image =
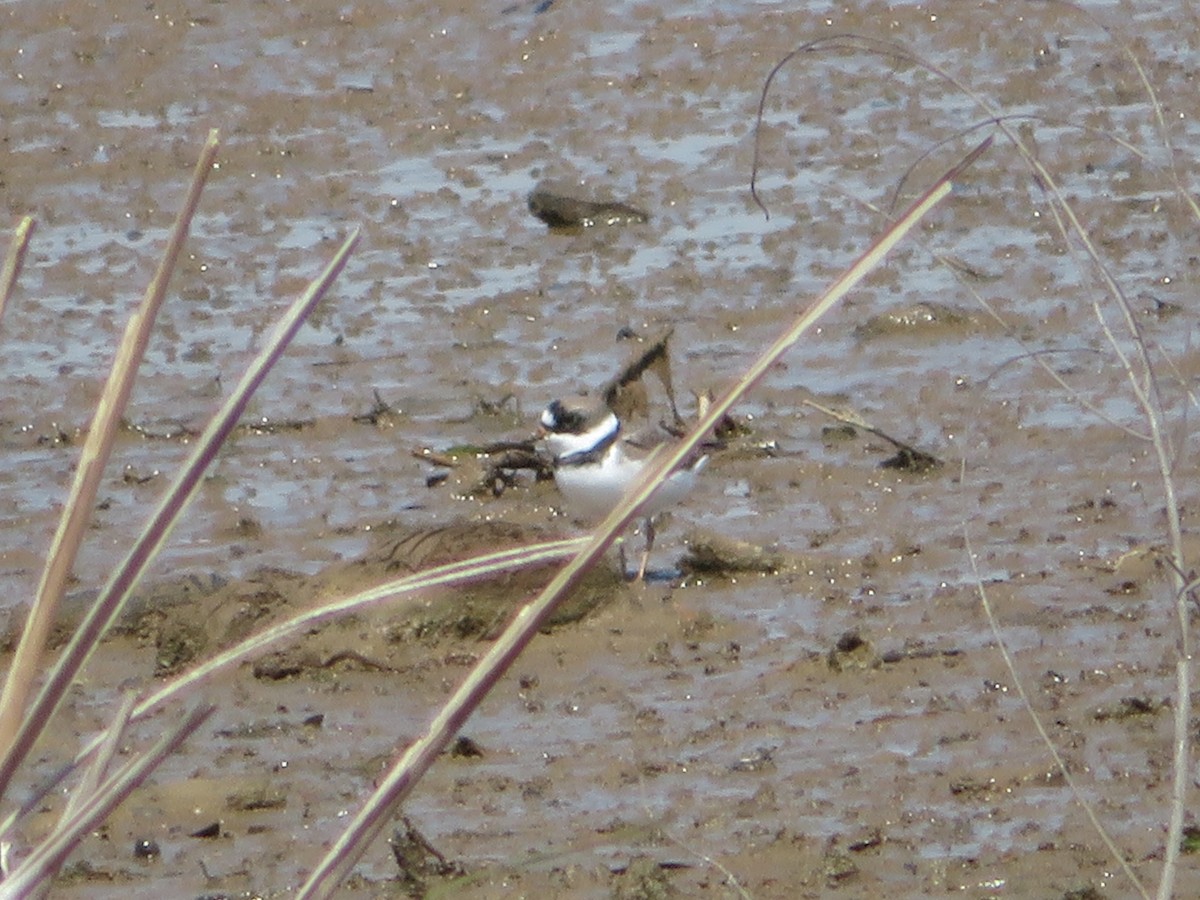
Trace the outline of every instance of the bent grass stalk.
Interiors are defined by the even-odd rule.
[[[423,737],[411,744],[310,875],[298,893],[298,900],[330,897],[442,750],[529,642],[556,607],[601,555],[670,473],[730,409],[813,324],[872,270],[918,221],[951,192],[953,180],[988,148],[990,139],[983,142],[941,178],[871,245],[865,253],[774,342],[698,421],[677,446],[657,454],[621,504],[591,534],[587,543],[535,600],[526,605],[432,721]]]
[[[977,558],[965,520],[962,529],[965,553],[975,580],[976,592],[1005,667],[1008,672],[1023,707],[1030,717],[1039,736],[1048,749],[1055,765],[1079,803],[1090,823],[1097,832],[1109,853],[1121,862],[1124,873],[1140,896],[1148,900],[1150,895],[1132,868],[1124,859],[1124,855],[1104,827],[1092,803],[1088,802],[1074,775],[1051,738],[1040,716],[1034,707],[1005,640],[978,568]]]
[[[0,883],[0,900],[23,900],[43,889],[77,844],[89,833],[99,826],[116,807],[159,765],[183,743],[215,710],[214,705],[201,705],[183,717],[181,721],[170,727],[152,747],[132,759],[100,785],[97,790],[85,799],[73,814],[65,818],[52,833],[35,847],[33,852]]]
[[[96,750],[69,798],[60,817],[60,824],[66,822],[79,811],[90,796],[95,793],[107,774],[112,761],[130,725],[137,698],[133,692],[128,692],[123,695],[119,708],[97,740]]]
[[[450,563],[395,580],[346,598],[333,601],[269,627],[169,681],[145,697],[133,697],[134,704],[129,711],[129,723],[137,723],[167,703],[190,695],[210,678],[324,622],[369,608],[404,595],[436,587],[451,585],[545,562],[565,559],[579,550],[589,539],[585,536],[552,541],[495,552]],[[53,790],[78,767],[103,750],[114,725],[85,745],[73,761],[48,778],[42,780],[38,788],[0,824],[0,836],[10,833],[20,819],[38,806],[49,792]]]

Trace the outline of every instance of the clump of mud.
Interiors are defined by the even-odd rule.
[[[437,528],[415,528],[392,522],[375,528],[376,544],[361,558],[332,565],[312,577],[274,568],[263,568],[244,579],[229,581],[216,576],[206,580],[191,576],[160,582],[135,598],[115,633],[155,646],[155,675],[170,675],[277,622],[320,605],[420,571],[487,552],[548,540],[551,536],[542,528],[508,523],[463,521]],[[385,670],[393,667],[396,648],[416,642],[432,645],[444,639],[483,639],[494,637],[515,612],[547,584],[559,564],[545,563],[445,588],[423,591],[314,628],[291,647],[272,652],[255,664],[255,675],[277,679],[345,662]],[[595,566],[549,620],[549,628],[578,620],[609,602],[622,589],[622,580],[613,566]]]

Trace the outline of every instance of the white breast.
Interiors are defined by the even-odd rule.
[[[617,445],[613,447],[599,465],[572,467],[566,465],[555,470],[556,483],[565,500],[569,512],[583,519],[600,520],[612,510],[638,478],[644,467],[644,461],[629,458]],[[642,510],[642,515],[651,516],[678,503],[692,490],[699,472],[708,461],[704,458],[691,468],[678,470],[672,474]]]

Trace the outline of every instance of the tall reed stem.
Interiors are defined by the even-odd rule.
[[[193,173],[191,185],[171,231],[164,254],[139,307],[129,321],[86,438],[70,492],[48,554],[32,606],[0,698],[0,758],[10,753],[40,666],[42,653],[94,508],[96,495],[140,364],[144,356],[152,328],[198,205],[219,145],[219,133],[214,129],[209,135]]]

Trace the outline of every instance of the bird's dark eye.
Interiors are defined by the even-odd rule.
[[[543,424],[551,430],[560,433],[580,434],[586,429],[586,418],[580,411],[568,408],[560,401],[556,400],[549,405],[543,418]]]

